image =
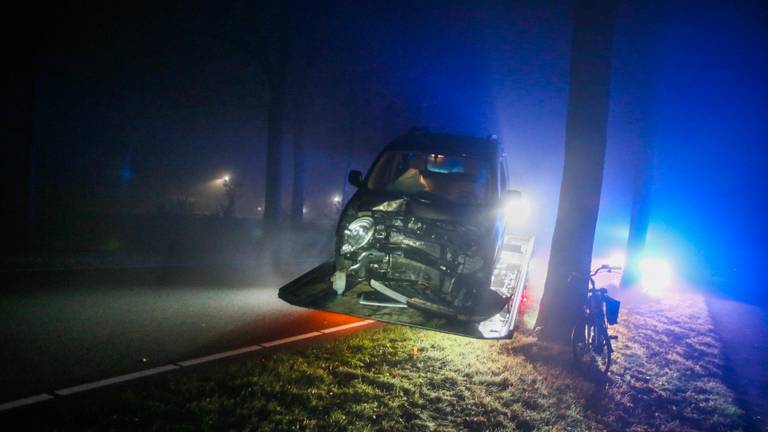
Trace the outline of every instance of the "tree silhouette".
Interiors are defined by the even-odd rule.
[[[545,287],[536,326],[542,328],[540,336],[545,339],[556,341],[568,341],[571,328],[578,318],[586,295],[586,284],[573,285],[568,282],[571,272],[589,272],[601,191],[606,142],[613,30],[616,7],[616,0],[578,0],[575,5],[571,57],[569,100],[566,128],[565,156],[558,211]]]

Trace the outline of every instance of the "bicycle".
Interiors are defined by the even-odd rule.
[[[589,281],[586,301],[584,305],[584,315],[573,328],[571,335],[571,347],[574,360],[580,365],[591,364],[606,375],[610,367],[613,350],[611,341],[619,338],[608,334],[608,325],[617,324],[620,302],[608,296],[605,288],[596,288],[594,277],[604,271],[610,273],[619,272],[622,268],[608,265],[603,265],[593,270],[589,275],[572,274],[568,281],[571,282],[575,279],[583,279]]]

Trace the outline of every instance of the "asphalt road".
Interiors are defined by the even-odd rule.
[[[180,269],[138,270],[85,271],[50,274],[0,274],[0,380],[0,403],[40,393],[263,342],[357,321],[347,316],[306,310],[290,306],[277,298],[277,288],[301,272],[297,270],[282,272],[283,276],[267,278],[259,271]]]

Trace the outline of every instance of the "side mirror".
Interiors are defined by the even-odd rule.
[[[348,180],[349,184],[358,188],[361,188],[363,185],[363,175],[361,171],[357,170],[351,170],[348,175]]]

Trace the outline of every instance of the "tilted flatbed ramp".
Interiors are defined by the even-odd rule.
[[[418,306],[418,300],[399,302],[381,292],[387,288],[373,281],[362,281],[349,288],[341,295],[334,290],[331,279],[336,267],[332,261],[325,262],[279,289],[279,298],[293,305],[344,314],[391,323],[400,324],[477,338],[493,339],[508,338],[512,336],[520,302],[527,277],[527,271],[533,247],[533,238],[507,237],[499,261],[495,267],[492,285],[497,289],[506,290],[509,294],[509,301],[497,314],[482,320],[463,319],[442,315]]]

